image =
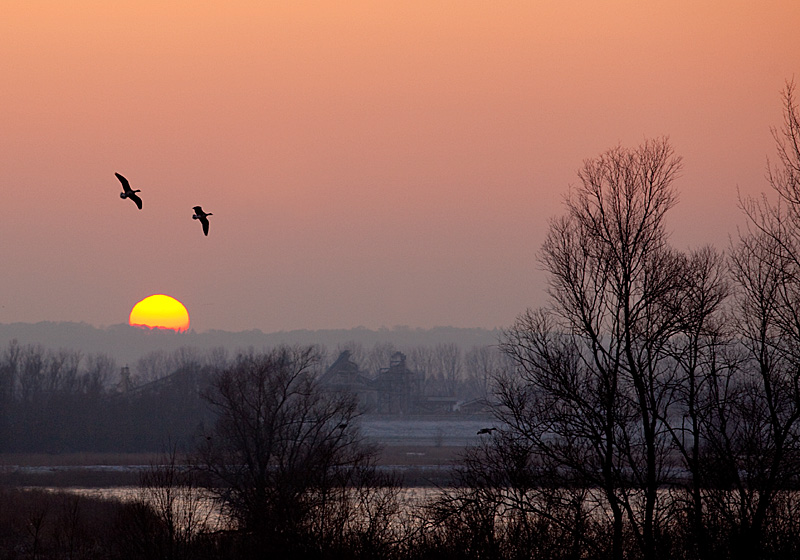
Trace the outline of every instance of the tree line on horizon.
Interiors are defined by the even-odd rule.
[[[0,452],[158,452],[170,441],[188,447],[214,417],[201,396],[216,372],[223,371],[234,360],[224,348],[219,347],[204,351],[191,347],[181,347],[174,351],[152,351],[138,359],[132,368],[118,366],[114,359],[104,354],[83,355],[77,351],[64,349],[52,350],[37,344],[20,344],[13,340],[0,353]],[[434,346],[405,347],[409,366],[423,377],[422,390],[424,395],[453,397],[463,401],[488,400],[491,390],[491,378],[509,362],[496,346],[474,346],[466,350],[454,343],[441,343]],[[398,347],[390,343],[377,343],[369,348],[353,341],[328,351],[322,346],[315,346],[314,376],[320,376],[342,351],[347,350],[365,375],[373,377],[388,366]],[[360,412],[376,412],[362,406]]]
[[[122,324],[98,327],[84,323],[64,322],[0,323],[0,349],[16,339],[21,345],[35,344],[48,348],[63,348],[79,350],[84,357],[93,354],[103,354],[113,359],[120,365],[128,364],[133,370],[137,361],[148,354],[161,352],[171,354],[192,347],[198,355],[224,347],[230,352],[246,348],[272,348],[283,344],[296,345],[316,345],[330,349],[352,343],[368,348],[389,343],[396,345],[402,351],[416,347],[455,343],[465,350],[472,347],[496,344],[500,329],[437,327],[427,329],[398,326],[373,330],[362,327],[347,329],[301,330],[266,332],[257,329],[235,332],[216,330],[180,333],[163,329],[149,329]]]

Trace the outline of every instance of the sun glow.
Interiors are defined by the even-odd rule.
[[[153,328],[169,329],[181,332],[188,330],[190,321],[188,312],[184,305],[174,298],[161,294],[156,294],[147,297],[137,303],[130,312],[129,325]]]

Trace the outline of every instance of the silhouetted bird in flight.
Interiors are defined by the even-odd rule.
[[[498,429],[496,427],[492,427],[490,428],[484,428],[480,429],[477,433],[477,435],[481,435],[490,433]]]
[[[214,214],[210,213],[205,213],[200,206],[193,207],[195,213],[191,218],[200,220],[203,228],[204,235],[208,236],[209,224],[207,217]]]
[[[120,198],[124,199],[129,198],[134,202],[141,211],[142,208],[142,199],[134,193],[140,192],[139,188],[136,190],[132,190],[128,181],[126,178],[118,173],[115,173],[116,176],[122,184],[123,190],[120,194]]]

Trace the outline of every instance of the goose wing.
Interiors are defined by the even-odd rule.
[[[204,215],[204,213],[201,207],[202,206],[194,206],[193,209],[198,216],[200,216]]]
[[[208,236],[209,227],[209,223],[208,219],[204,216],[203,215],[200,219],[200,220],[202,224],[204,235]]]
[[[130,185],[128,181],[125,177],[118,173],[115,173],[115,175],[119,180],[122,184],[124,191],[127,192],[131,191],[131,189]]]
[[[137,206],[141,211],[142,207],[142,201],[140,197],[135,194],[136,193],[130,192],[132,193],[128,194],[128,198],[129,198],[135,202]]]

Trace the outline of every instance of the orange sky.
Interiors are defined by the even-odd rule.
[[[124,324],[133,305],[147,295],[166,292],[186,304],[195,330],[274,330],[395,326],[503,327],[527,307],[544,303],[544,279],[534,259],[551,217],[562,213],[561,201],[582,162],[618,144],[634,147],[648,137],[668,135],[686,165],[677,186],[681,200],[669,219],[675,245],[684,248],[710,242],[724,248],[743,220],[736,206],[736,189],[751,195],[765,190],[765,161],[775,153],[769,127],[781,125],[780,92],[788,78],[800,81],[800,4],[795,0],[642,1],[540,0],[521,2],[212,2],[12,0],[4,3],[0,27],[0,322],[81,321],[99,325]],[[115,170],[141,189],[144,210],[119,199]],[[197,204],[213,214],[207,239],[190,215]]]

